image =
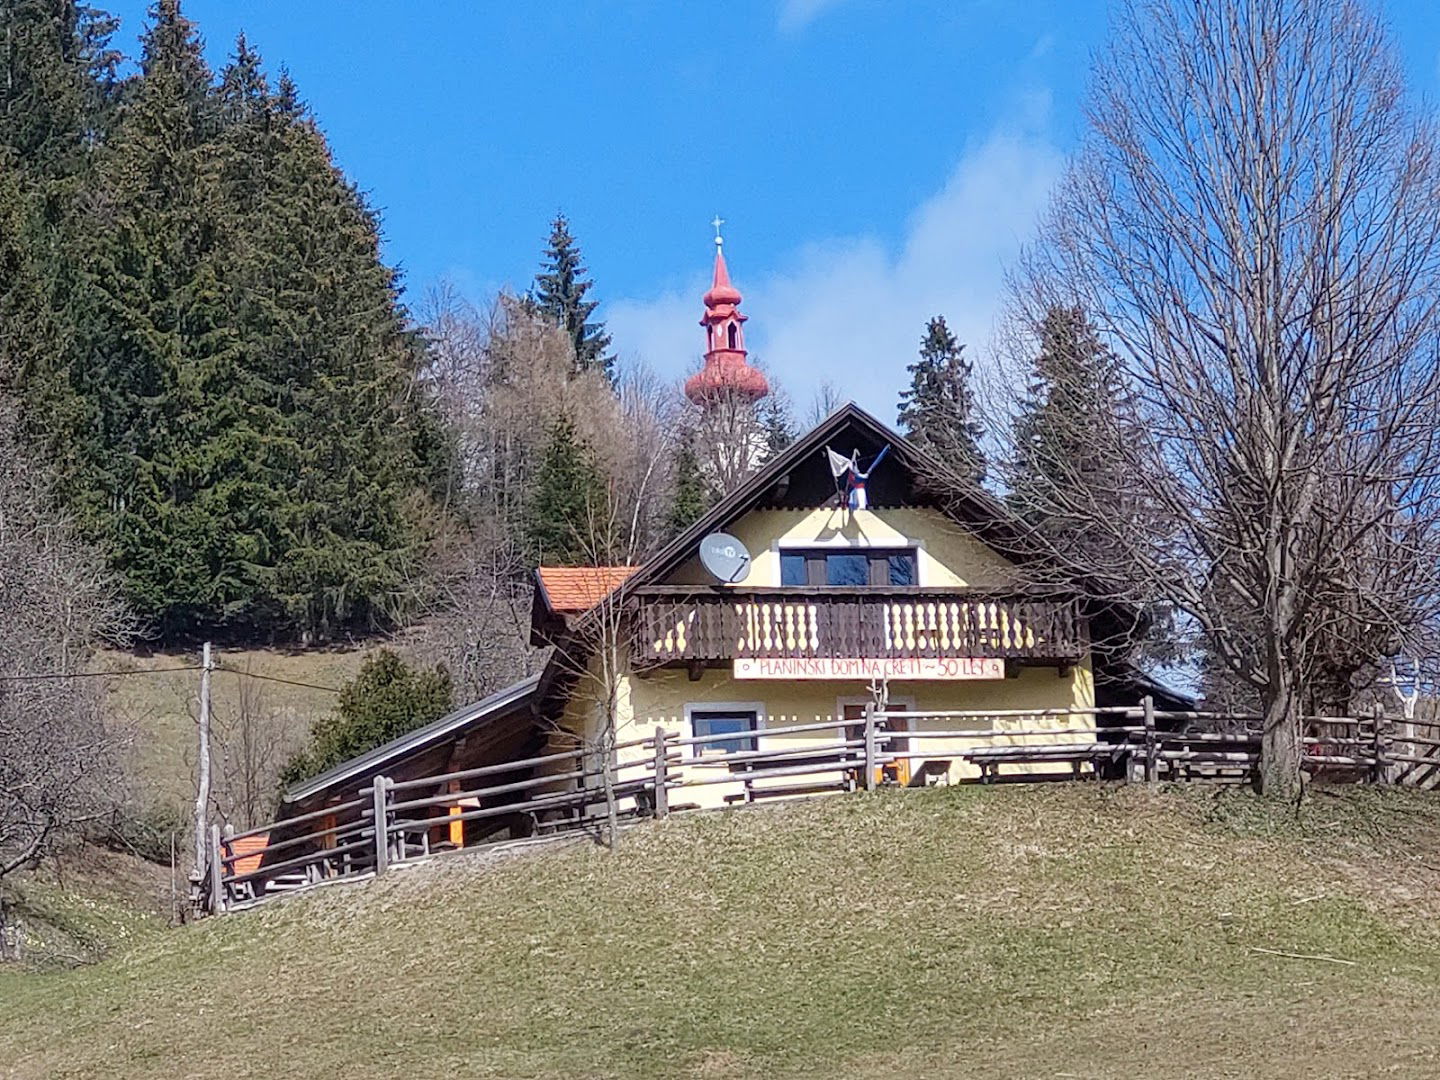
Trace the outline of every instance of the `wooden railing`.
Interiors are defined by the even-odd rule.
[[[612,798],[620,821],[664,816],[693,806],[676,794],[728,784],[724,804],[907,784],[947,777],[956,758],[978,770],[980,783],[1064,778],[1056,767],[1069,766],[1075,776],[1104,776],[1141,781],[1249,782],[1261,758],[1260,718],[1248,714],[1157,711],[1148,700],[1139,708],[913,712],[867,710],[863,718],[763,728],[752,735],[718,734],[686,738],[658,726],[652,736],[616,743],[612,768],[605,769],[593,749],[575,749],[463,771],[397,782],[380,775],[340,804],[231,836],[212,826],[209,886],[211,912],[238,909],[283,892],[339,881],[359,880],[423,859],[449,847],[442,838],[454,824],[501,819],[534,838],[593,830],[606,820]],[[1366,717],[1304,717],[1304,770],[1321,779],[1434,787],[1440,782],[1440,722],[1402,721],[1376,713]],[[756,749],[709,755],[707,747],[752,738]],[[941,758],[943,773],[926,770]]]
[[[952,657],[998,658],[1060,663],[1079,662],[1087,652],[1084,624],[1074,601],[989,595],[963,590],[801,588],[778,590],[642,589],[635,595],[633,655],[653,663],[762,659],[865,657],[870,659]]]

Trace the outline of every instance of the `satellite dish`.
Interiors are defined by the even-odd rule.
[[[723,583],[733,583],[742,579],[747,575],[752,560],[750,554],[741,541],[728,534],[716,532],[707,536],[700,542],[699,555],[701,563],[710,574]]]

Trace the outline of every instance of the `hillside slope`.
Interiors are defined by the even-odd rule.
[[[38,975],[0,974],[0,1071],[11,1076],[812,1076],[905,1074],[1118,1077],[1435,1075],[1440,1069],[1440,898],[1440,802],[1408,794],[1364,791],[1314,797],[1300,815],[1241,794],[1054,784],[1037,788],[959,788],[866,795],[676,819],[631,830],[614,857],[587,844],[498,861],[466,855],[153,937],[91,969]]]
[[[106,706],[114,721],[134,733],[136,746],[132,766],[135,783],[146,803],[187,811],[194,798],[195,718],[200,673],[188,669],[199,664],[199,651],[139,653],[110,650],[101,654],[103,669],[130,674],[110,680]],[[304,740],[313,721],[334,709],[336,694],[320,687],[337,688],[355,676],[364,658],[379,644],[369,643],[347,648],[292,650],[258,648],[215,650],[215,662],[220,669],[211,679],[217,742],[236,727],[247,708],[255,718],[261,738],[275,744],[276,769]],[[224,783],[223,761],[217,761],[217,783]],[[247,678],[236,673],[247,672],[268,678]]]
[[[28,967],[67,967],[90,963],[118,949],[126,949],[144,936],[163,934],[175,905],[176,892],[183,901],[185,882],[172,880],[169,869],[130,855],[87,844],[72,844],[37,867],[6,876],[0,893],[13,920],[22,928],[21,951]]]

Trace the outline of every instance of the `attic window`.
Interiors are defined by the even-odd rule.
[[[859,588],[881,586],[904,587],[918,585],[917,551],[913,548],[903,549],[830,549],[788,550],[781,553],[781,585],[787,587],[814,587]]]

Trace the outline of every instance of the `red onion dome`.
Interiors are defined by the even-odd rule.
[[[740,293],[731,283],[728,276],[728,270],[722,252],[717,247],[713,276],[712,287],[704,294],[703,301],[707,308],[713,308],[721,306],[735,306],[741,303],[742,297]]]
[[[716,352],[707,357],[704,367],[685,383],[685,393],[690,400],[699,404],[725,396],[738,396],[753,402],[769,394],[768,382],[763,374],[748,364],[741,355],[725,352]]]

